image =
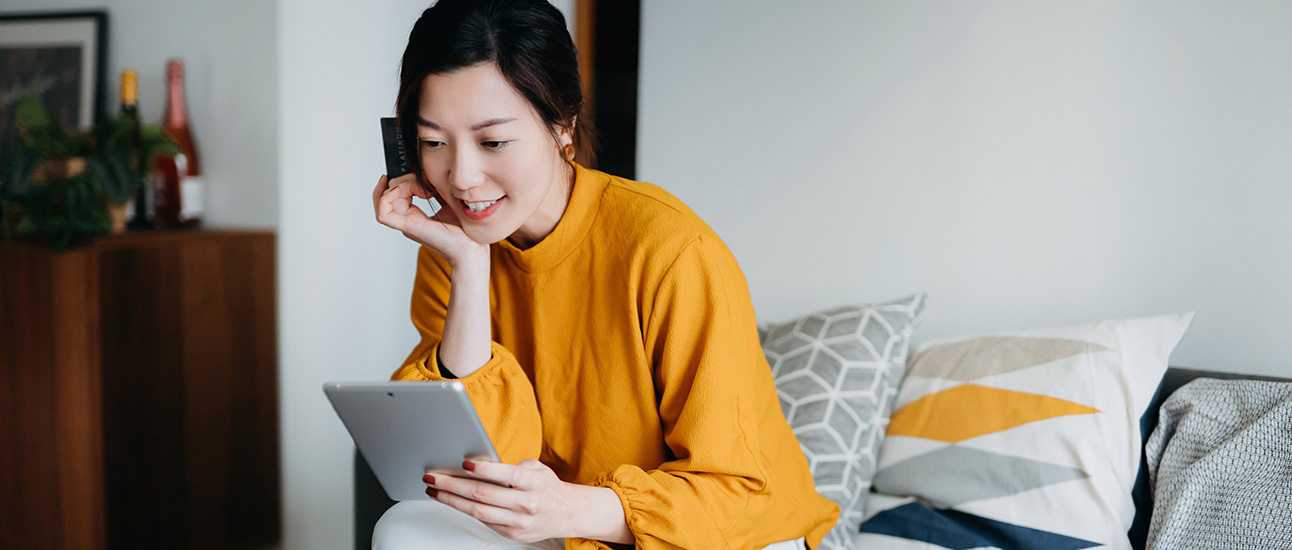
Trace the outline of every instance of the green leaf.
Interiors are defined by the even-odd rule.
[[[18,201],[26,192],[33,174],[40,161],[39,157],[31,151],[19,146],[7,162],[5,172],[5,177],[0,183],[0,199]]]
[[[182,153],[182,149],[178,146],[170,136],[166,134],[158,126],[143,126],[140,134],[141,144],[145,154],[141,157],[145,159],[147,165],[151,166],[154,156],[158,154],[171,155],[176,155]]]
[[[18,106],[15,112],[15,119],[22,130],[29,132],[36,132],[50,130],[57,130],[58,127],[52,115],[39,95],[33,94],[22,101]]]
[[[85,174],[91,182],[98,182],[99,186],[105,194],[109,194],[114,189],[115,185],[102,157],[91,157],[87,162],[87,169]],[[80,196],[78,191],[77,198]],[[69,195],[73,194],[69,191]]]
[[[15,151],[0,173],[0,217],[7,211],[18,212],[21,217],[16,229],[20,232],[39,235],[57,249],[64,250],[85,236],[102,234],[110,231],[112,220],[107,203],[124,204],[137,192],[153,163],[155,154],[178,154],[182,150],[159,127],[142,125],[135,119],[105,117],[98,120],[90,132],[66,132],[57,123],[38,96],[24,101],[15,115],[21,130]],[[78,176],[32,185],[31,178],[42,162],[63,160],[83,156],[87,163],[86,171]]]
[[[122,205],[128,202],[142,185],[142,174],[136,170],[132,170],[127,160],[120,155],[110,153],[105,155],[104,160],[110,176],[112,186],[105,186],[105,194],[115,204]]]
[[[96,126],[95,133],[102,151],[117,151],[129,154],[139,150],[140,125],[137,119],[125,118],[102,118]]]
[[[23,218],[15,228],[15,232],[20,233],[36,233],[35,218],[28,216]]]

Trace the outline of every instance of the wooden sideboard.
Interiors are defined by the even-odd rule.
[[[151,548],[253,548],[277,543],[281,539],[278,436],[275,235],[269,231],[146,231],[102,238],[60,254],[40,243],[0,242],[0,548],[102,549]]]

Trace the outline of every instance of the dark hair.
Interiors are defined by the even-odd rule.
[[[427,76],[447,72],[485,62],[494,62],[507,80],[528,102],[555,137],[557,130],[575,124],[574,146],[581,161],[591,163],[595,157],[593,132],[590,117],[584,112],[584,102],[576,50],[562,14],[546,0],[439,0],[423,12],[411,31],[401,64],[399,91],[396,102],[396,117],[408,151],[416,151],[417,120],[421,86]],[[416,172],[421,173],[420,162],[410,159]]]

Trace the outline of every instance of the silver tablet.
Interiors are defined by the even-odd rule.
[[[429,500],[422,477],[427,471],[435,470],[463,474],[461,464],[467,457],[498,461],[498,457],[461,383],[457,381],[407,382],[361,383],[330,382],[323,385],[325,393],[388,496],[395,501]]]

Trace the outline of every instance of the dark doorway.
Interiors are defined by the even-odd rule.
[[[639,49],[640,0],[583,0],[578,7],[582,10],[590,8],[592,26],[584,31],[591,34],[591,88],[590,92],[593,120],[600,134],[599,147],[600,152],[596,168],[610,174],[630,179],[635,178]]]

